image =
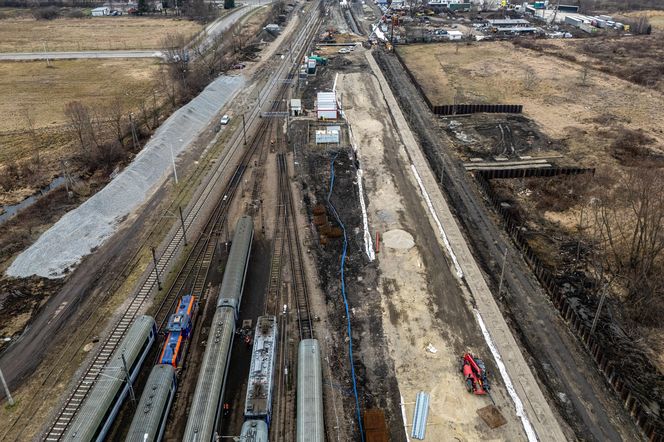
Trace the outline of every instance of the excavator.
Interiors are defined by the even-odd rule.
[[[483,361],[469,353],[465,353],[462,358],[461,365],[461,371],[465,379],[466,387],[469,392],[478,395],[484,395],[489,393],[490,385],[487,378],[485,365]]]

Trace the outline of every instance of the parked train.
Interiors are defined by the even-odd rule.
[[[177,388],[177,380],[175,368],[169,364],[158,364],[152,369],[137,407],[125,442],[138,442],[159,441],[163,436],[167,419]]]
[[[223,277],[216,308],[210,328],[203,360],[189,412],[183,440],[187,442],[204,442],[216,440],[216,430],[220,418],[224,391],[238,312],[241,301],[254,233],[252,219],[245,215],[237,223],[225,271]]]
[[[268,426],[266,422],[262,420],[248,420],[244,422],[241,430],[240,439],[243,442],[268,442]]]
[[[305,339],[300,341],[298,351],[297,396],[297,409],[296,438],[297,442],[321,442],[325,441],[322,389],[322,373],[319,342],[315,339]]]
[[[178,367],[184,350],[185,341],[189,338],[193,327],[193,316],[196,305],[196,300],[194,295],[185,295],[181,299],[175,314],[170,316],[167,327],[168,334],[161,354],[159,360],[159,364],[169,364],[176,368]]]
[[[175,313],[170,316],[167,327],[168,334],[159,357],[159,363],[153,367],[133,418],[126,441],[131,442],[139,442],[158,441],[162,438],[170,409],[177,387],[177,377],[175,369],[179,366],[184,350],[185,341],[191,336],[193,325],[193,316],[197,306],[195,295],[185,295],[180,300]]]
[[[273,393],[277,338],[278,333],[276,316],[262,316],[257,319],[248,380],[244,414],[245,419],[251,420],[260,419],[265,421],[269,427],[272,411],[272,397]]]
[[[154,319],[149,316],[139,316],[128,330],[106,366],[85,399],[75,417],[69,426],[62,440],[67,441],[103,441],[112,425],[114,420],[128,393],[131,385],[135,380],[148,353],[156,338],[157,331]]]

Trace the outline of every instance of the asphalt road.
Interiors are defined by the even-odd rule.
[[[100,58],[104,59],[115,58],[163,58],[163,53],[158,50],[120,50],[116,51],[95,51],[51,52],[17,53],[0,53],[0,61],[22,61],[39,60],[76,59],[91,59]]]
[[[165,55],[158,49],[150,49],[146,50],[125,50],[91,51],[50,52],[14,53],[0,53],[0,61],[16,61],[74,59],[104,59],[127,58],[163,58]],[[212,43],[214,39],[223,33],[239,19],[261,5],[269,3],[267,1],[261,2],[254,1],[245,6],[238,8],[229,14],[216,20],[204,29],[205,38],[204,45],[206,47]]]

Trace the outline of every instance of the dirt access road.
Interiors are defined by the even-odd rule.
[[[491,404],[490,398],[468,395],[458,368],[460,354],[469,350],[490,362],[490,353],[475,320],[469,300],[446,264],[447,259],[428,220],[428,216],[409,168],[410,163],[397,129],[391,119],[377,79],[364,73],[341,74],[338,80],[339,91],[346,99],[346,116],[356,137],[359,159],[364,171],[368,203],[370,226],[383,236],[381,252],[377,255],[380,273],[377,284],[382,306],[382,322],[389,353],[394,362],[399,391],[409,424],[414,409],[413,402],[418,391],[423,390],[432,394],[426,440],[526,440],[525,435],[505,387],[499,380],[498,372],[492,363],[493,398],[508,424],[493,430],[481,421],[475,410]],[[357,50],[351,58],[359,63],[364,59],[364,51]],[[434,350],[426,350],[430,344]]]
[[[541,385],[545,386],[549,401],[557,405],[558,410],[579,437],[591,440],[638,440],[640,436],[621,406],[611,394],[607,394],[604,381],[591,360],[563,322],[516,249],[493,220],[483,202],[478,190],[455,158],[451,155],[445,134],[439,129],[436,118],[429,110],[396,57],[380,52],[375,52],[377,60],[408,119],[409,124],[417,135],[421,146],[438,179],[442,178],[444,191],[466,236],[490,281],[497,285],[497,278],[500,273],[501,257],[507,252],[509,257],[505,267],[505,286],[508,294],[499,300],[504,313],[510,320],[510,326],[530,356],[529,362]]]

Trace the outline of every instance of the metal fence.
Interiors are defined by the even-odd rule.
[[[485,104],[481,103],[475,104],[453,104],[447,105],[433,104],[405,62],[395,49],[394,53],[414,85],[431,111],[437,115],[460,115],[476,113],[521,113],[523,109],[523,105],[507,104]]]

